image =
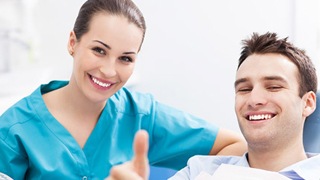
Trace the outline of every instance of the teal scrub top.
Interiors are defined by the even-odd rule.
[[[149,134],[149,151],[148,156],[151,165],[179,169],[186,166],[187,159],[196,154],[208,154],[214,143],[218,130],[216,126],[204,120],[184,112],[157,102],[151,95],[131,91],[126,88],[120,89],[116,94],[109,98],[94,129],[82,149],[72,136],[49,112],[41,95],[67,85],[69,81],[53,81],[47,84],[42,85],[31,94],[18,102],[1,115],[0,120],[0,172],[4,173],[17,180],[24,179],[103,179],[109,175],[109,171],[112,166],[131,160],[133,155],[132,144],[135,133],[141,129],[145,129]]]

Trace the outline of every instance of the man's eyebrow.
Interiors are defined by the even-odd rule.
[[[234,87],[236,87],[241,83],[247,82],[248,80],[248,78],[239,78],[241,79],[237,79],[234,83]]]
[[[280,76],[268,76],[264,78],[264,80],[269,81],[279,81],[286,84],[289,82],[284,78]]]
[[[267,76],[262,79],[267,80],[276,80],[284,82],[287,82],[283,77],[279,76]]]
[[[94,40],[94,42],[97,42],[101,44],[107,48],[107,49],[111,50],[111,47],[105,43],[101,41],[97,40]]]
[[[249,80],[247,79],[249,78],[241,78],[237,80],[236,80],[234,84],[234,87],[237,87],[239,85],[237,84],[243,83]]]
[[[99,40],[94,40],[94,42],[97,42],[101,44],[107,48],[107,49],[111,50],[112,48],[110,46],[103,42]],[[135,52],[125,52],[122,54],[138,54]]]

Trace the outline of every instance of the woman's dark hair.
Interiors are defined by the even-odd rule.
[[[145,21],[142,13],[134,3],[130,0],[87,0],[81,7],[75,22],[73,30],[75,34],[77,39],[80,40],[83,35],[89,31],[89,25],[93,16],[98,13],[106,13],[112,15],[117,15],[126,17],[130,23],[132,23],[142,30],[143,35],[141,43],[139,50],[140,50],[145,35],[146,27]]]
[[[255,54],[259,54],[274,53],[283,55],[290,59],[297,67],[299,71],[298,78],[300,82],[299,92],[299,96],[302,97],[306,93],[310,91],[317,92],[317,78],[316,71],[315,67],[310,58],[306,55],[304,50],[299,49],[292,44],[287,41],[288,37],[287,38],[279,39],[276,33],[268,32],[262,35],[255,33],[248,39],[242,41],[243,45],[241,55],[239,59],[238,65],[238,69],[248,56]]]

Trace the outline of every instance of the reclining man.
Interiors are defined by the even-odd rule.
[[[312,154],[305,152],[303,144],[303,129],[305,120],[315,110],[316,106],[317,77],[315,68],[312,62],[305,52],[287,41],[287,38],[279,39],[276,33],[269,33],[261,35],[254,33],[249,39],[243,40],[243,46],[236,73],[235,88],[235,110],[240,128],[248,144],[248,152],[241,157],[233,156],[195,156],[189,159],[187,167],[179,171],[170,179],[174,180],[179,179],[195,179],[201,172],[205,172],[209,174],[214,174],[221,164],[228,164],[254,168],[277,172],[291,179],[320,179],[320,155]],[[138,178],[147,179],[148,175],[147,146],[147,133],[141,132],[137,136],[136,151],[136,156],[131,162],[112,168],[110,179],[119,179],[122,177],[130,179],[132,175],[141,176]]]

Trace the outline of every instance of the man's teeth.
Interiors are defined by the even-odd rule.
[[[97,78],[92,77],[92,79],[94,83],[99,85],[100,86],[104,87],[108,87],[112,84],[106,83],[104,83],[96,79]]]
[[[264,115],[251,115],[249,116],[249,120],[261,120],[270,119],[271,117],[271,115],[270,114],[266,114]]]

